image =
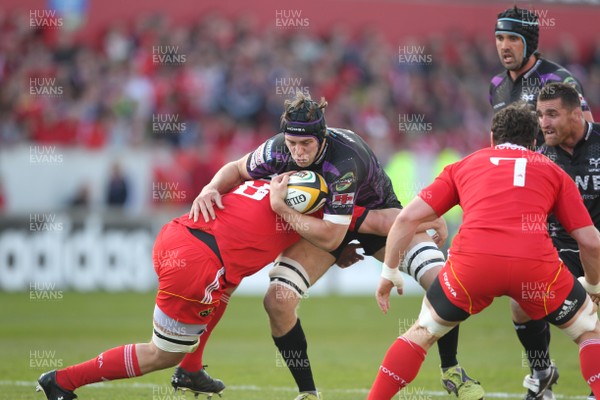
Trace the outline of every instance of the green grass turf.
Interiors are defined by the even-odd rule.
[[[77,363],[94,357],[102,351],[118,345],[149,340],[151,333],[151,317],[154,303],[153,294],[121,293],[62,293],[62,298],[54,300],[34,300],[26,293],[0,293],[0,399],[43,399],[42,393],[34,393],[35,380],[43,371]],[[299,311],[309,343],[309,352],[317,383],[326,400],[364,399],[386,350],[400,332],[410,325],[418,314],[421,296],[403,297],[394,296],[390,315],[383,315],[377,308],[373,297],[310,297],[302,301]],[[294,383],[288,371],[276,356],[261,298],[233,296],[227,311],[208,344],[204,361],[209,364],[208,373],[224,380],[228,387],[223,396],[225,400],[291,399],[295,397]],[[480,315],[471,318],[461,326],[459,359],[470,375],[480,380],[491,397],[519,398],[522,391],[521,382],[528,369],[523,367],[522,352],[510,320],[508,301],[500,298]],[[117,381],[78,389],[77,393],[82,400],[121,399],[181,400],[193,399],[193,395],[172,394],[169,384],[172,368],[134,379]],[[551,354],[560,369],[560,380],[554,391],[562,398],[583,398],[588,391],[578,369],[577,347],[553,327]],[[398,399],[417,400],[452,397],[440,393],[437,348],[432,348],[411,390]]]

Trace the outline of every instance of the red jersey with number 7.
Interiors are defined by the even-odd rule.
[[[568,232],[586,226],[591,226],[592,222],[574,182],[563,170],[543,155],[531,151],[523,147],[510,144],[505,144],[478,151],[460,161],[446,167],[431,185],[422,190],[419,195],[440,216],[458,203],[464,211],[463,222],[451,245],[450,252],[479,253],[543,260],[556,260],[558,256],[547,231],[547,215],[553,212]]]

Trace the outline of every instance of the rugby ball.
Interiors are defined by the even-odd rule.
[[[320,174],[312,171],[299,171],[289,176],[287,194],[285,200],[286,204],[302,214],[310,214],[315,212],[321,208],[324,204],[328,195],[328,188],[324,179]]]

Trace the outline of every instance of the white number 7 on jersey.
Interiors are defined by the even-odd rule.
[[[513,186],[524,187],[525,185],[525,179],[527,160],[526,158],[508,158],[494,157],[490,157],[490,162],[495,165],[498,166],[500,162],[504,160],[511,161],[515,161],[514,169],[514,173]]]

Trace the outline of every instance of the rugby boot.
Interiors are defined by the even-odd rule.
[[[57,384],[56,379],[56,371],[52,370],[41,375],[38,380],[38,384],[35,391],[43,391],[46,396],[48,400],[70,400],[78,398],[72,391],[66,390],[62,388]]]
[[[171,383],[175,391],[180,390],[193,392],[196,397],[200,394],[207,395],[208,399],[209,399],[215,394],[221,395],[226,386],[221,380],[211,378],[205,370],[206,366],[205,364],[203,368],[196,372],[190,372],[180,367],[177,367],[171,379]]]
[[[550,372],[545,378],[535,378],[528,374],[524,379],[523,386],[529,390],[524,398],[524,400],[554,400],[555,396],[552,392],[552,387],[557,381],[559,377],[559,373],[557,368],[553,363],[550,367]]]
[[[442,376],[441,381],[444,388],[449,394],[453,393],[457,396],[459,400],[479,400],[484,398],[485,392],[478,381],[476,381],[468,376],[463,368],[457,365],[442,372]]]
[[[321,393],[313,394],[315,393],[306,392],[308,393],[301,393],[293,400],[323,400],[323,398],[321,395]]]

